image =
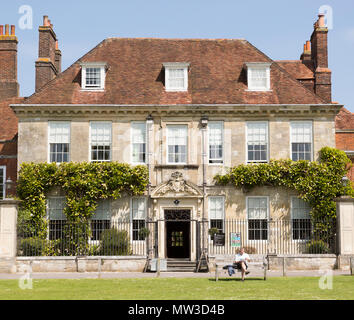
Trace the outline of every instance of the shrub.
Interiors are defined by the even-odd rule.
[[[324,241],[320,240],[313,240],[306,244],[306,252],[312,254],[326,254],[330,252],[330,250],[328,246]]]
[[[112,229],[108,229],[101,233],[101,238],[100,255],[130,255],[131,253],[129,238],[127,231],[123,230]]]
[[[149,235],[150,234],[150,230],[148,228],[144,227],[140,229],[139,232],[139,239],[145,240]]]
[[[34,238],[29,238],[23,239],[20,241],[19,250],[19,255],[26,256],[43,256],[46,248],[46,240],[36,237],[32,237]]]

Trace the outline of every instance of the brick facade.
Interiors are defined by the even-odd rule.
[[[1,25],[0,28],[0,101],[8,98],[17,97],[19,93],[19,86],[17,80],[17,47],[18,41],[15,35],[15,30],[14,26],[11,26],[11,35],[9,29],[9,25],[5,25],[5,35],[4,32],[4,26]]]
[[[341,112],[337,115],[336,120],[336,147],[346,152],[349,158],[351,159],[352,163],[354,163],[354,114],[344,108],[342,108]],[[354,166],[352,166],[348,173],[348,177],[354,182]]]

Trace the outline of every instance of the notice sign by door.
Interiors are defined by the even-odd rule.
[[[229,234],[231,235],[230,244],[231,242],[231,247],[237,248],[241,248],[241,233],[233,233]]]

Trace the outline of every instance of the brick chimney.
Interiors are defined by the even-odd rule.
[[[62,57],[61,50],[59,50],[58,44],[58,40],[56,41],[55,58],[55,66],[59,74],[60,72],[61,74],[61,69]]]
[[[315,69],[315,93],[321,97],[325,100],[330,103],[332,99],[331,88],[331,71],[328,67],[328,29],[325,25],[325,18],[324,14],[319,14],[318,19],[314,25],[314,30],[311,37],[311,58],[313,61]]]
[[[0,25],[0,101],[8,98],[19,97],[19,85],[17,81],[17,48],[18,40],[15,34],[15,26],[11,25],[11,30],[8,24],[6,26]]]
[[[43,25],[39,27],[39,54],[38,59],[35,64],[36,70],[36,92],[46,84],[57,76],[61,71],[61,53],[57,46],[57,40],[56,35],[53,29],[53,26],[47,16],[43,16]]]
[[[306,43],[304,45],[304,50],[300,58],[303,61],[311,61],[312,57],[311,56],[311,43],[310,41],[306,41]]]

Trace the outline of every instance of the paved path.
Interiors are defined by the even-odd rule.
[[[121,272],[103,272],[100,274],[96,272],[86,272],[84,273],[32,273],[31,278],[34,279],[95,279],[99,278],[103,279],[136,278],[156,278],[158,274],[154,273]],[[172,272],[161,272],[160,278],[215,278],[215,272],[207,273]],[[286,274],[287,277],[306,277],[304,276],[319,277],[325,273],[318,271],[288,271]],[[22,278],[24,274],[19,273],[15,274],[0,274],[0,280],[14,280]],[[267,271],[267,277],[282,277],[282,271]],[[258,277],[263,278],[263,271],[253,271],[245,278],[249,277],[251,278]],[[333,275],[350,275],[350,271],[333,270]],[[223,273],[219,272],[219,278],[229,277],[227,273]],[[240,277],[240,273],[236,273],[236,277]]]

